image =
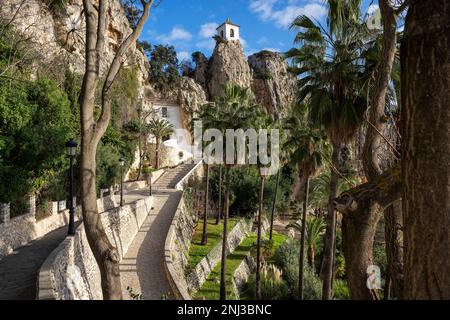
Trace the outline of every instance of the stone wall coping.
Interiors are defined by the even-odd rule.
[[[200,161],[196,163],[194,167],[181,179],[180,180],[175,186],[176,189],[179,190],[183,190],[184,188],[184,182],[190,177],[192,173],[196,171],[198,168],[203,162],[203,160],[200,160]]]
[[[182,285],[177,277],[173,264],[172,254],[175,241],[177,222],[183,211],[184,201],[184,190],[177,208],[176,212],[170,226],[166,237],[164,249],[165,253],[165,257],[164,266],[166,272],[166,276],[168,280],[176,299],[181,300],[191,300],[191,297],[188,292],[186,287]],[[203,161],[201,160],[174,186],[178,190],[183,190],[184,188],[184,183],[199,167]]]
[[[76,230],[76,234],[73,236],[68,235],[50,254],[46,259],[39,270],[38,274],[36,298],[40,300],[53,300],[57,299],[57,293],[55,294],[52,268],[58,256],[64,252],[68,246],[72,246],[76,237],[80,237],[80,235],[84,230],[84,224],[80,223]],[[111,208],[100,213],[100,215],[104,215],[121,210],[126,210],[145,206],[147,201],[154,197],[150,196],[149,197],[143,198],[127,204],[122,207]]]
[[[182,213],[183,200],[184,192],[183,194],[171,224],[166,238],[164,250],[165,250],[165,261],[164,266],[166,271],[166,275],[176,299],[181,300],[192,300],[188,292],[184,286],[180,285],[178,279],[177,279],[175,270],[173,266],[172,256],[173,246],[175,242],[177,220]]]

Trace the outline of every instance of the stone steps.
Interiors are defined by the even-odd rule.
[[[163,189],[174,188],[177,182],[178,183],[193,167],[194,169],[195,164],[183,164],[176,167],[168,169],[153,185],[154,187]]]

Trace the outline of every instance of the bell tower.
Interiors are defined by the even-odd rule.
[[[227,41],[239,40],[240,38],[240,26],[236,24],[234,24],[229,17],[226,21],[217,28],[217,35],[221,37],[223,39]]]

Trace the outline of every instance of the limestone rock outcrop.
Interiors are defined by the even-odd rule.
[[[201,105],[207,102],[207,95],[202,86],[193,79],[188,77],[183,76],[176,83],[162,91],[163,90],[158,90],[153,86],[151,84],[146,86],[145,92],[147,100],[154,101],[163,101],[178,104],[188,113],[193,113],[197,111]]]
[[[34,52],[45,67],[52,68],[57,72],[68,66],[73,71],[83,74],[85,66],[84,54],[85,50],[85,22],[82,0],[67,0],[64,10],[55,7],[51,8],[43,0],[29,0],[25,1],[13,0],[2,0],[0,7],[0,19],[9,24],[27,39],[27,48],[34,47]],[[119,45],[132,31],[123,9],[119,1],[109,1],[110,6],[108,12],[108,22],[103,59],[100,67],[103,74],[112,60]],[[146,70],[146,58],[142,52],[133,46],[127,54],[125,65],[138,65],[139,91],[143,96],[143,87],[148,74]]]
[[[225,42],[218,42],[215,48],[209,64],[208,75],[209,73],[208,82],[209,100],[213,100],[222,94],[224,85],[229,81],[244,87],[250,88],[251,86],[252,80],[250,68],[243,52],[242,44],[238,41],[229,41]]]
[[[292,104],[295,97],[296,83],[296,79],[294,75],[288,71],[288,65],[283,59],[280,53],[273,52],[264,50],[248,57],[248,62],[252,72],[253,81],[252,86],[252,90],[258,102],[265,107],[268,113],[280,115],[284,109]]]
[[[204,54],[200,52],[197,52],[193,54],[193,58],[196,65],[196,67],[194,73],[194,79],[197,83],[201,85],[205,92],[207,92],[207,82],[208,74],[209,60]]]
[[[199,107],[207,102],[207,96],[202,86],[193,79],[186,77],[182,77],[180,83],[178,91],[178,99],[179,103],[183,109],[187,112],[191,114],[197,111]]]

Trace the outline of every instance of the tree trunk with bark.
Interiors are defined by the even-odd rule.
[[[315,268],[315,251],[313,245],[311,244],[308,249],[308,264],[313,268]]]
[[[362,209],[349,212],[343,215],[342,224],[342,240],[344,255],[346,263],[346,270],[347,280],[349,287],[349,291],[351,299],[364,299],[371,300],[372,296],[366,284],[367,276],[367,267],[373,264],[373,240],[375,235],[377,224],[382,212],[380,207],[376,203],[363,203],[359,200],[358,207]],[[371,202],[368,198],[366,201]]]
[[[336,236],[336,212],[333,203],[337,195],[338,181],[339,176],[337,170],[339,170],[339,156],[341,148],[340,145],[333,145],[332,164],[335,169],[331,169],[330,188],[328,207],[328,213],[326,219],[326,224],[325,243],[322,269],[323,283],[322,300],[332,300],[333,267],[334,263],[334,248]]]
[[[260,174],[260,180],[259,201],[259,205],[257,225],[257,239],[256,274],[255,281],[256,289],[255,291],[256,295],[255,299],[260,300],[261,298],[261,285],[260,281],[261,257],[261,245],[262,229],[261,231],[262,223],[263,198],[264,196],[264,186],[265,176]]]
[[[269,239],[272,240],[273,234],[273,227],[275,212],[276,203],[277,199],[279,185],[280,181],[281,171],[283,169],[279,168],[276,178],[276,183],[275,192],[272,205],[271,218],[270,222],[270,226]]]
[[[222,166],[220,163],[219,168],[219,175],[218,198],[218,210],[216,218],[216,225],[219,224],[222,214],[223,216],[222,209]]]
[[[401,205],[401,200],[398,200],[384,210],[384,216],[385,228],[386,250],[388,274],[390,279],[392,291],[397,299],[403,299],[403,225]]]
[[[223,223],[223,239],[221,261],[221,267],[220,290],[220,300],[226,300],[226,262],[228,247],[227,239],[228,235],[228,227],[229,205],[230,179],[230,171],[231,167],[228,165],[226,165],[225,174],[225,197]]]
[[[403,125],[402,162],[403,192],[402,200],[403,208],[405,254],[404,277],[404,299],[450,299],[450,194],[448,186],[450,179],[450,22],[450,3],[446,0],[438,0],[418,1],[409,1],[409,8],[406,20],[404,37],[401,48],[402,118]]]
[[[156,138],[155,155],[155,163],[156,169],[159,169],[160,165],[160,159],[159,155],[161,140],[162,139],[158,137]]]
[[[367,267],[373,263],[372,250],[373,252],[373,241],[378,220],[383,210],[399,198],[401,193],[401,187],[400,168],[397,166],[382,175],[374,181],[364,183],[344,193],[333,202],[336,209],[343,214],[342,227],[344,256],[346,261],[346,268],[350,294],[352,299],[373,299],[366,285],[367,275]]]
[[[378,180],[383,172],[381,166],[379,155],[381,151],[381,134],[385,125],[384,121],[386,98],[397,49],[397,17],[398,13],[388,0],[380,0],[379,5],[381,13],[383,26],[382,49],[380,59],[375,72],[376,81],[370,107],[365,140],[363,148],[363,165],[366,177],[369,183]],[[357,209],[343,216],[343,244],[347,270],[346,271],[351,297],[355,299],[371,299],[365,282],[367,278],[366,269],[373,261],[373,243],[376,227],[380,217],[380,205],[375,199],[367,199],[367,201],[359,201]]]
[[[207,243],[207,223],[208,209],[209,189],[209,178],[210,166],[207,164],[205,164],[206,168],[205,185],[204,205],[203,220],[203,231],[202,236],[201,245],[206,245]]]
[[[304,198],[302,215],[301,234],[300,244],[299,263],[299,285],[298,283],[299,289],[299,294],[298,296],[299,300],[303,300],[304,292],[304,263],[305,247],[306,231],[307,213],[309,193],[309,185],[310,179],[307,175],[305,178],[305,191]]]
[[[83,222],[86,232],[87,239],[100,270],[103,299],[122,299],[119,265],[120,256],[117,250],[109,240],[101,220],[97,205],[96,188],[96,155],[97,145],[108,127],[111,116],[111,109],[110,90],[119,71],[125,57],[132,44],[136,42],[148,17],[153,1],[143,2],[143,12],[134,31],[119,45],[115,56],[108,69],[101,93],[101,112],[97,121],[94,114],[95,95],[100,77],[100,66],[105,44],[105,40],[108,22],[108,14],[109,8],[108,1],[100,0],[96,8],[90,0],[83,0],[84,15],[86,20],[85,61],[85,72],[80,97],[81,155],[80,179],[81,183],[81,202],[83,218]]]

